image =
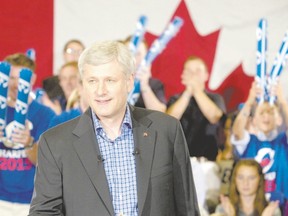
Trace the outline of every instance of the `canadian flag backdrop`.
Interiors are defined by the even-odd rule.
[[[24,52],[30,48],[36,49],[37,79],[36,86],[40,88],[43,79],[53,74],[57,74],[58,70],[63,62],[62,57],[62,50],[66,41],[73,38],[80,39],[87,46],[96,41],[103,40],[114,40],[123,39],[134,33],[139,15],[145,15],[149,18],[145,37],[150,45],[162,32],[174,15],[183,18],[184,24],[177,35],[173,38],[162,53],[157,57],[152,66],[152,75],[164,82],[167,100],[173,94],[181,92],[185,87],[181,85],[180,77],[185,59],[191,55],[197,55],[205,60],[209,69],[210,77],[207,87],[211,91],[223,94],[229,112],[234,110],[238,104],[246,99],[250,85],[256,72],[256,30],[258,23],[261,18],[267,19],[268,25],[268,33],[267,72],[271,71],[272,63],[280,47],[281,42],[288,27],[288,0],[244,0],[240,1],[222,0],[156,0],[111,0],[107,1],[97,0],[47,0],[43,1],[35,0],[1,1],[0,13],[1,33],[0,40],[0,59],[15,52]],[[288,72],[286,67],[281,75],[281,79],[285,92],[288,93]]]

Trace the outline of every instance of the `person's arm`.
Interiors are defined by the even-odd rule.
[[[30,208],[29,216],[38,216],[43,215],[41,216],[51,215],[60,216],[64,215],[63,210],[62,189],[61,170],[57,165],[54,158],[52,153],[44,136],[42,136],[39,141],[38,162],[35,179],[33,196]]]
[[[200,215],[199,210],[196,192],[193,178],[191,165],[189,153],[185,138],[180,122],[178,122],[176,130],[174,145],[173,167],[174,185],[174,194],[177,213],[176,215],[183,215],[196,216]]]
[[[37,164],[38,148],[38,143],[33,141],[33,143],[31,147],[29,146],[25,148],[27,157],[30,161],[31,163],[35,165]]]
[[[223,112],[220,107],[218,107],[216,103],[210,99],[201,86],[201,84],[196,80],[192,79],[186,82],[185,81],[186,88],[185,90],[178,100],[167,109],[167,114],[168,114],[175,117],[175,118],[180,119],[185,111],[190,101],[191,97],[194,97],[199,108],[207,120],[212,124],[214,124],[218,122],[223,115]]]
[[[26,120],[25,130],[15,128],[11,136],[11,141],[15,143],[19,143],[23,145],[26,152],[27,158],[31,161],[29,162],[33,163],[35,166],[37,162],[37,157],[38,147],[37,143],[31,135],[30,133],[30,129],[29,124],[30,124],[28,120]]]
[[[146,108],[149,109],[155,110],[163,112],[167,111],[166,110],[166,105],[159,100],[154,93],[149,85],[145,87],[142,87],[141,85],[141,92],[144,103]]]
[[[284,94],[283,89],[280,83],[277,83],[276,86],[273,87],[272,91],[272,95],[274,94],[276,94],[277,99],[281,113],[282,114],[283,114],[285,126],[286,126],[286,130],[288,133],[288,104],[286,99],[285,98]],[[275,90],[275,93],[274,92]]]
[[[223,111],[212,101],[204,91],[199,89],[200,90],[194,91],[194,97],[199,107],[199,108],[208,121],[212,124],[214,124],[218,122],[222,116],[223,115]]]
[[[4,125],[2,128],[0,125],[0,142],[4,137]]]
[[[166,104],[159,100],[151,88],[151,87],[149,84],[149,79],[151,76],[151,72],[147,70],[149,70],[149,68],[145,68],[141,70],[141,71],[137,73],[137,77],[140,81],[140,85],[142,97],[146,108],[163,112],[167,111],[166,110]]]
[[[242,140],[244,137],[244,135],[247,123],[248,122],[251,111],[252,108],[255,102],[256,96],[257,87],[255,82],[253,82],[251,87],[249,93],[248,97],[243,107],[238,114],[233,124],[232,129],[232,133],[235,138],[235,140]]]
[[[189,105],[189,100],[190,102],[191,95],[189,91],[185,90],[175,103],[174,103],[170,106],[168,108],[166,112],[168,114],[180,120],[188,105]]]

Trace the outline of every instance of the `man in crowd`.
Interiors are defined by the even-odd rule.
[[[35,182],[35,188],[29,216],[50,215],[99,215],[103,216],[120,215],[136,216],[141,215],[155,215],[159,216],[176,215],[194,216],[199,214],[188,150],[183,132],[179,121],[161,112],[130,106],[127,102],[127,98],[134,84],[135,60],[128,49],[124,44],[113,41],[107,41],[94,44],[82,53],[79,62],[79,69],[82,79],[84,91],[87,95],[90,108],[80,117],[50,129],[41,137],[38,165]]]
[[[6,127],[0,129],[0,138],[3,138],[5,130],[6,135],[11,134],[11,137],[6,137],[13,143],[21,144],[21,146],[17,145],[11,145],[7,146],[4,142],[0,141],[0,215],[11,216],[27,216],[28,213],[33,190],[34,182],[35,166],[37,159],[38,146],[37,142],[40,136],[48,127],[50,120],[55,114],[52,110],[38,103],[30,97],[28,100],[28,109],[25,129],[15,129],[12,133],[8,131],[13,123],[19,83],[19,76],[21,69],[28,68],[33,71],[35,70],[35,62],[23,54],[18,53],[6,57],[5,59],[11,66],[10,76],[8,84],[7,112],[6,117]],[[32,87],[36,79],[36,74],[33,73],[31,81],[31,85]]]
[[[185,89],[183,93],[172,96],[168,103],[167,113],[175,117],[180,120],[184,131],[191,157],[203,157],[214,162],[218,153],[218,145],[219,143],[217,131],[220,121],[224,117],[226,110],[222,96],[209,92],[205,88],[205,84],[208,80],[209,74],[205,63],[200,57],[191,56],[186,61],[184,65],[184,69],[181,77],[183,86],[185,84]]]

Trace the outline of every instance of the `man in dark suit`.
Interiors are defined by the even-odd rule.
[[[44,215],[90,216],[95,215],[104,216],[109,215],[142,216],[180,216],[199,215],[198,205],[194,185],[189,155],[185,138],[180,123],[174,118],[160,112],[133,107],[127,104],[127,97],[133,87],[135,66],[135,61],[126,46],[118,42],[107,41],[95,44],[85,50],[81,55],[79,62],[79,69],[90,107],[82,116],[51,129],[42,135],[39,146],[38,164],[33,197],[29,216]]]

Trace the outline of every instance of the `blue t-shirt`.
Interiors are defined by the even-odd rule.
[[[11,202],[24,203],[30,203],[32,196],[34,184],[35,167],[26,156],[25,148],[9,148],[5,146],[1,141],[0,143],[0,200],[3,200]],[[27,118],[31,123],[33,128],[30,132],[35,141],[37,141],[42,133],[47,130],[50,121],[55,114],[51,109],[33,100],[28,109]],[[7,121],[7,125],[13,120],[15,108],[7,106],[7,113],[6,117]]]
[[[279,200],[283,202],[284,197],[288,200],[288,149],[287,138],[285,133],[280,133],[274,140],[270,141],[261,141],[254,135],[250,134],[250,140],[245,151],[241,156],[241,158],[253,158],[261,164],[265,178],[265,192],[271,195],[270,200]]]
[[[76,109],[70,109],[72,110],[62,112],[60,115],[57,115],[52,118],[49,125],[49,128],[53,127],[57,125],[73,119],[74,118],[75,118],[81,115],[82,113],[80,109],[78,108],[74,108]]]

